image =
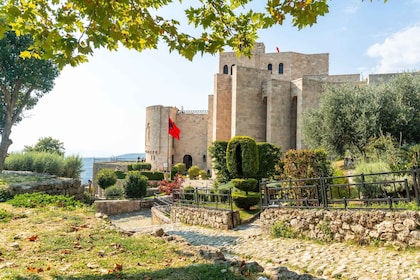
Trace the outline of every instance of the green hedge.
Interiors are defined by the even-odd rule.
[[[131,165],[131,169],[134,171],[151,170],[151,163],[148,163],[143,162],[139,163],[135,163]]]
[[[148,178],[148,180],[163,180],[164,178],[164,172],[156,171],[141,171],[140,174]]]

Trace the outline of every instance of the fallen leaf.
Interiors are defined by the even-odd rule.
[[[39,238],[38,237],[37,235],[33,235],[27,239],[30,241],[35,241]]]
[[[117,271],[122,271],[123,267],[123,265],[121,264],[115,263],[114,265],[114,269],[112,270]]]

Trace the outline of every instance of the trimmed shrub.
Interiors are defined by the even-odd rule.
[[[133,171],[150,170],[151,170],[151,163],[148,163],[143,162],[139,163],[135,163],[131,165],[133,166],[131,166]]]
[[[140,174],[140,172],[136,171],[131,171],[127,172],[126,177],[124,180],[123,184],[125,195],[128,198],[142,198],[146,195],[148,183],[148,180],[146,176]]]
[[[180,174],[184,174],[186,171],[186,164],[184,163],[176,163],[173,167],[176,171],[176,172]]]
[[[207,173],[205,170],[200,170],[199,172],[199,176],[204,180],[206,180],[208,178]]]
[[[111,186],[105,189],[105,192],[104,192],[106,199],[111,199],[109,200],[116,199],[120,199],[124,198],[124,190],[122,187],[114,185],[115,186]]]
[[[105,189],[113,185],[117,182],[117,175],[116,175],[114,170],[108,168],[104,168],[99,171],[96,177],[97,184],[103,189]]]
[[[257,145],[254,139],[248,136],[234,136],[228,143],[226,154],[227,169],[233,178],[246,178],[253,177],[257,173],[259,168],[258,155],[258,150]]]
[[[259,191],[258,184],[258,180],[253,178],[245,179],[236,178],[231,180],[232,183],[235,188],[245,192],[247,195],[248,193],[249,192],[257,192]]]
[[[260,200],[260,196],[259,193],[250,193],[246,194],[242,192],[235,192],[233,193],[232,194],[232,198],[235,204],[238,208],[246,210],[250,210],[251,207],[258,204]]]
[[[198,176],[200,172],[200,168],[197,166],[191,166],[188,170],[188,174],[190,179],[196,179]]]
[[[164,172],[156,171],[141,171],[140,174],[148,178],[148,180],[153,180],[157,181],[165,179],[164,178]]]

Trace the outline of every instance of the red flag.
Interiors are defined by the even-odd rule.
[[[277,52],[279,53],[280,51],[279,47],[276,47]]]
[[[169,135],[170,135],[179,140],[180,140],[180,130],[171,119],[172,118],[169,118],[168,131]]]

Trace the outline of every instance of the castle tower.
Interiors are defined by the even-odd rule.
[[[145,150],[146,156],[146,162],[151,163],[153,170],[169,170],[172,162],[172,158],[176,151],[173,144],[175,140],[168,134],[168,120],[169,116],[172,120],[176,121],[176,116],[178,109],[174,107],[165,107],[161,105],[154,106],[150,106],[146,108]]]

